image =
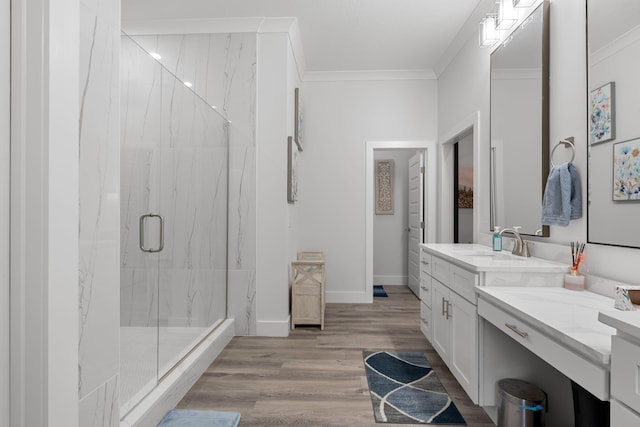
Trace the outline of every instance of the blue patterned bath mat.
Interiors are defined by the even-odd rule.
[[[420,424],[451,424],[466,425],[464,419],[452,401],[426,359],[423,353],[419,352],[363,352],[365,367],[376,423]]]
[[[373,288],[373,296],[376,297],[388,297],[388,296],[382,285],[374,285]]]
[[[240,414],[235,412],[225,412],[205,410],[188,410],[174,409],[167,413],[158,426],[159,427],[237,427],[240,420]]]

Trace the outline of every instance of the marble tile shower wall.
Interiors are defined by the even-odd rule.
[[[228,303],[229,317],[235,318],[236,335],[252,335],[256,334],[255,297],[256,249],[255,182],[256,161],[255,151],[255,126],[257,37],[255,33],[235,33],[231,34],[205,34],[134,36],[134,40],[150,52],[156,52],[162,56],[160,61],[165,67],[182,80],[192,83],[195,92],[229,119],[229,169],[228,266],[229,270]],[[129,313],[137,312],[141,307],[149,307],[157,296],[151,295],[152,290],[139,287],[141,295],[135,295]],[[128,271],[133,282],[144,282],[147,278],[139,276],[139,272]],[[126,309],[121,320],[126,321]],[[216,276],[216,281],[223,278]]]
[[[227,164],[226,125],[220,116],[129,39],[124,37],[121,48],[122,115],[121,138],[122,173],[121,178],[121,326],[156,326],[159,316],[160,326],[207,326],[225,317],[226,305]],[[149,254],[139,249],[139,217],[150,212],[159,213],[164,217],[164,249],[158,253]],[[160,222],[149,218],[145,241],[146,247],[156,247]]]
[[[106,0],[81,0],[80,57],[80,87],[79,158],[80,162],[79,287],[79,383],[78,387],[79,407],[79,424],[84,427],[119,426],[118,374],[119,370],[119,193],[119,87],[118,83],[119,53],[120,3]]]

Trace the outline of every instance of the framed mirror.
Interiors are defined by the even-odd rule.
[[[589,150],[588,179],[589,196],[588,209],[588,241],[592,243],[639,248],[640,244],[640,228],[637,223],[640,215],[640,95],[640,2],[636,0],[587,0],[588,88],[589,110],[588,114]]]
[[[501,45],[491,53],[491,100],[490,104],[491,140],[491,228],[521,226],[521,234],[528,235],[549,236],[549,226],[541,226],[541,212],[543,192],[549,169],[549,2],[545,1],[524,20]]]

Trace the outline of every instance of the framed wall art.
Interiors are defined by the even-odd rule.
[[[303,130],[304,114],[304,110],[301,96],[299,88],[295,88],[295,114],[294,121],[295,125],[294,134],[294,138],[299,150],[299,151],[303,151],[304,134]]]
[[[394,213],[393,196],[394,160],[375,160],[375,213],[378,215],[391,215]]]
[[[287,144],[288,146],[288,159],[287,163],[288,167],[287,178],[287,199],[289,203],[295,203],[298,198],[298,156],[299,152],[297,144],[293,142],[293,137],[289,136]]]
[[[640,200],[640,139],[626,141],[613,144],[613,201]]]
[[[590,94],[591,101],[590,122],[590,143],[593,144],[607,141],[615,139],[615,82],[610,82],[593,90]]]

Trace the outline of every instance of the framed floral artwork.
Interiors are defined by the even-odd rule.
[[[591,91],[590,134],[590,143],[593,144],[607,141],[615,139],[615,82],[610,82]]]
[[[640,200],[640,139],[626,141],[613,144],[613,201]]]

